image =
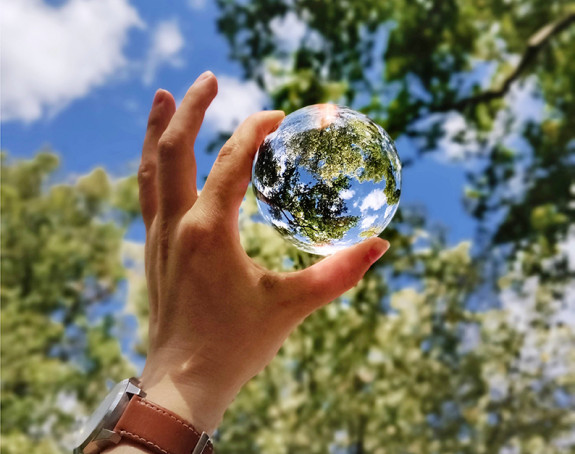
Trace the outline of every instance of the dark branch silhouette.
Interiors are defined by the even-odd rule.
[[[533,34],[527,43],[527,47],[519,63],[512,73],[506,78],[500,88],[496,89],[490,89],[481,93],[468,97],[462,99],[452,103],[448,103],[432,110],[432,112],[443,112],[451,110],[465,110],[467,107],[486,102],[502,97],[508,92],[513,82],[520,78],[526,69],[535,59],[540,52],[548,45],[552,38],[560,33],[572,24],[575,20],[575,12],[571,12],[561,19],[546,25]]]

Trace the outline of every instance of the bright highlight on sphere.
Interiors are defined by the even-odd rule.
[[[379,235],[390,222],[398,207],[401,188],[401,165],[394,143],[385,130],[364,115],[348,108],[331,104],[317,104],[300,109],[287,116],[277,130],[268,135],[260,147],[255,160],[252,182],[260,212],[266,222],[272,226],[286,239],[302,250],[319,255],[329,255],[373,236]]]

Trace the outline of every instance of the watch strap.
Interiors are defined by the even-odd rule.
[[[213,454],[213,446],[206,433],[200,434],[193,426],[172,412],[151,402],[139,396],[133,396],[113,431],[120,434],[122,438],[144,447],[149,451],[158,454]]]

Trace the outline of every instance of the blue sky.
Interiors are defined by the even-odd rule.
[[[115,176],[123,176],[136,171],[149,106],[157,88],[169,89],[179,101],[195,78],[205,70],[211,69],[219,79],[220,93],[209,110],[196,146],[199,185],[211,167],[216,154],[206,154],[205,148],[221,129],[230,130],[251,113],[270,106],[264,93],[252,82],[242,81],[240,67],[228,59],[229,48],[224,38],[216,32],[217,9],[212,2],[205,0],[170,2],[122,0],[6,0],[3,5],[2,24],[2,148],[17,158],[30,157],[41,148],[50,147],[62,157],[62,168],[57,178],[68,179],[102,165]],[[435,156],[417,159],[416,165],[404,170],[402,204],[416,204],[425,206],[432,222],[448,225],[449,243],[472,237],[474,225],[462,208],[461,199],[465,180],[462,167]],[[286,46],[293,45],[303,26],[290,17],[274,27]],[[413,156],[413,146],[408,140],[398,140],[399,157]],[[143,239],[142,229],[135,228],[131,235],[138,240]]]

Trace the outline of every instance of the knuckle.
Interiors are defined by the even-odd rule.
[[[156,170],[156,165],[150,162],[142,162],[138,169],[137,175],[138,181],[140,185],[147,184],[154,179]]]
[[[180,227],[179,237],[180,237],[186,251],[205,250],[213,250],[217,245],[217,235],[215,235],[214,229],[205,223],[195,222],[184,222]]]
[[[212,229],[203,223],[196,222],[194,223],[187,224],[185,229],[187,233],[190,237],[194,238],[195,241],[208,239],[212,234]]]
[[[218,160],[226,160],[230,157],[237,154],[240,150],[240,148],[236,140],[230,139],[224,145],[221,149],[218,155]]]
[[[171,134],[169,135],[165,134],[158,140],[158,152],[159,156],[163,159],[170,158],[174,153],[177,148],[179,143],[179,138]]]

